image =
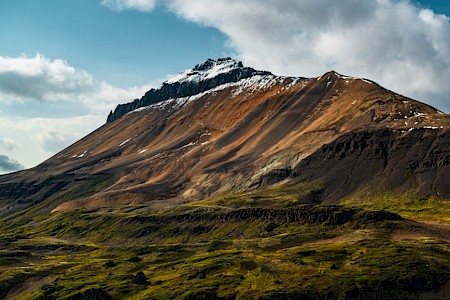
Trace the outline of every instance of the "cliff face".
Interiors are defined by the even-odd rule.
[[[152,89],[146,93],[141,99],[137,99],[132,102],[118,105],[114,111],[111,111],[107,118],[107,123],[112,122],[134,110],[167,100],[186,97],[199,94],[224,84],[231,83],[257,75],[270,75],[270,72],[258,71],[248,67],[244,67],[241,62],[236,62],[230,58],[224,58],[216,61],[209,59],[203,63],[196,66],[192,69],[187,70],[174,78],[177,80],[171,80],[164,82],[160,88],[156,89]]]
[[[406,131],[385,128],[380,130],[351,132],[340,137],[331,143],[324,146],[298,164],[294,169],[291,176],[301,181],[310,181],[319,180],[323,182],[324,190],[320,200],[327,202],[335,202],[354,193],[361,192],[385,192],[394,191],[422,195],[431,195],[447,199],[450,198],[450,135],[448,130],[421,128]]]
[[[109,122],[84,138],[33,169],[0,177],[0,196],[3,200],[0,213],[7,213],[48,200],[47,209],[64,210],[81,207],[107,206],[133,202],[143,202],[160,206],[172,205],[230,191],[237,192],[260,188],[274,184],[318,182],[322,188],[300,200],[305,203],[311,202],[338,203],[343,197],[362,192],[408,192],[420,195],[433,195],[446,198],[450,197],[449,136],[450,117],[427,105],[391,92],[369,80],[341,75],[335,72],[329,72],[317,78],[283,77],[245,67],[229,58],[216,61],[209,60],[180,74],[164,83],[160,89],[152,90],[139,100],[119,106],[109,117]]]

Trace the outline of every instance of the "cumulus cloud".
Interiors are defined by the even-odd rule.
[[[42,55],[38,54],[33,57],[23,56],[14,58],[0,56],[0,99],[3,101],[22,101],[31,99],[43,101],[50,100],[66,100],[72,96],[88,90],[93,87],[93,81],[92,76],[83,70],[77,69],[69,65],[66,61],[59,59],[51,60]]]
[[[105,117],[104,115],[86,115],[84,116],[77,116],[66,118],[33,118],[16,121],[15,130],[18,132],[23,132],[32,137],[33,141],[29,141],[38,145],[38,148],[45,150],[47,153],[52,154],[62,150],[82,137],[86,135],[94,129],[104,123]]]
[[[60,151],[80,138],[79,134],[72,132],[48,131],[38,133],[37,137],[42,148],[49,153],[56,153]]]
[[[450,25],[448,17],[436,14],[430,10],[420,8],[405,0],[281,0],[250,0],[242,1],[220,0],[168,0],[164,2],[168,8],[183,18],[203,25],[217,28],[228,36],[230,45],[247,65],[285,75],[318,76],[332,69],[345,74],[370,78],[391,89],[434,105],[448,112],[450,111],[450,86],[447,82],[450,77]]]
[[[17,161],[8,157],[9,156],[4,155],[0,155],[0,171],[1,173],[8,172],[12,172],[20,170],[25,168],[24,166]]]
[[[106,114],[90,114],[81,116],[45,118],[27,118],[7,116],[0,116],[0,136],[12,140],[18,145],[13,152],[15,158],[28,168],[33,167],[47,159],[52,155],[62,150],[91,132],[106,122]]]
[[[21,146],[20,145],[12,139],[8,138],[2,138],[4,139],[0,139],[0,146],[8,151],[12,151],[16,148]]]
[[[220,0],[168,0],[158,2],[182,18],[206,26],[215,27],[227,35],[229,45],[246,65],[284,75],[315,77],[333,69],[343,74],[370,78],[392,90],[431,104],[450,113],[450,86],[446,81],[450,76],[450,22],[447,16],[439,15],[428,9],[422,9],[409,0],[309,0],[250,0],[242,1]],[[134,9],[148,12],[155,8],[157,0],[102,0],[102,4],[118,11]]]
[[[88,107],[91,112],[100,113],[106,113],[115,108],[119,104],[129,102],[135,99],[140,98],[145,94],[145,92],[156,86],[155,84],[147,84],[140,86],[135,86],[127,88],[122,88],[116,87],[105,82],[103,82],[91,93],[85,94],[80,96],[80,99],[85,106]]]
[[[17,58],[5,57],[0,56],[0,102],[9,103],[18,101],[27,106],[27,101],[36,100],[41,101],[42,110],[46,110],[46,104],[52,104],[48,101],[59,101],[63,105],[68,102],[80,104],[70,107],[69,117],[37,118],[27,118],[9,115],[0,116],[0,149],[9,152],[14,152],[14,156],[29,168],[34,166],[83,137],[96,128],[105,123],[108,112],[115,108],[117,104],[131,101],[136,98],[142,97],[155,84],[149,84],[124,88],[114,86],[105,82],[96,82],[91,75],[84,71],[71,66],[65,61],[61,59],[50,60],[43,55],[38,54],[33,57],[22,56]],[[3,158],[5,168],[0,169],[0,174],[4,171],[11,171],[15,161]]]
[[[0,101],[5,103],[20,102],[25,102],[30,100],[47,101],[76,102],[87,108],[89,112],[106,114],[118,104],[131,101],[134,99],[142,97],[148,90],[155,86],[154,84],[147,84],[125,88],[117,87],[105,82],[96,83],[91,75],[85,71],[71,66],[65,61],[61,59],[50,60],[43,55],[38,54],[33,57],[24,56],[15,58],[0,56]]]
[[[126,10],[137,10],[147,12],[153,10],[155,6],[157,1],[155,0],[101,0],[101,4],[115,11],[120,12]]]

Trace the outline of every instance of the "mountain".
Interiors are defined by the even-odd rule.
[[[319,182],[322,188],[319,196],[313,201],[330,204],[358,192],[371,192],[383,190],[387,192],[412,192],[419,195],[433,195],[450,198],[449,116],[441,113],[434,108],[391,92],[369,80],[344,76],[332,71],[318,78],[299,78],[274,76],[268,72],[256,71],[228,58],[207,61],[183,72],[147,93],[139,100],[118,106],[109,116],[107,124],[33,169],[0,178],[0,197],[14,200],[8,209],[18,209],[51,196],[72,194],[82,186],[92,181],[100,181],[102,189],[86,192],[81,199],[62,203],[56,210],[128,202],[145,202],[163,200],[169,205],[175,202],[194,200],[225,191],[243,191],[286,180],[306,182]]]
[[[31,278],[48,278],[65,269],[69,275],[58,275],[58,289],[46,293],[43,283],[36,285],[36,294],[81,297],[92,294],[151,298],[152,292],[160,298],[207,299],[290,299],[331,297],[344,299],[406,297],[440,297],[448,288],[450,269],[439,267],[450,261],[450,206],[450,116],[430,106],[387,90],[371,80],[347,76],[331,71],[317,78],[285,77],[247,67],[231,58],[204,61],[181,73],[132,102],[119,105],[108,115],[106,124],[36,167],[28,170],[0,176],[0,227],[5,233],[2,251],[28,257],[17,262],[34,261],[44,253],[50,257],[61,255],[67,264],[94,276],[117,269],[110,284],[99,286],[88,280],[84,282],[55,261],[40,258],[49,266],[46,272],[36,269],[27,276],[19,270],[0,282],[7,296],[21,294],[10,287],[12,283],[28,284]],[[85,266],[87,259],[95,264],[109,257],[100,249],[111,249],[112,259],[134,254],[155,265],[152,272],[145,263],[126,262],[117,267],[98,266],[95,272]],[[133,279],[123,275],[136,269],[155,276],[147,290],[144,273]],[[196,294],[179,294],[190,280],[196,281]],[[320,287],[316,289],[301,280],[303,276]],[[126,288],[131,279],[145,283]],[[70,286],[78,281],[79,296]],[[189,264],[201,269],[198,274],[188,268]],[[169,267],[186,275],[175,276]],[[294,268],[299,275],[289,273],[285,268]],[[340,276],[338,285],[333,284],[333,276]],[[426,238],[434,244],[421,244]],[[209,257],[204,266],[201,257]]]

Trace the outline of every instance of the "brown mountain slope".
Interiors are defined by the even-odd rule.
[[[47,209],[64,210],[80,207],[105,206],[133,202],[142,202],[166,205],[198,199],[215,193],[253,189],[280,182],[318,182],[321,187],[320,192],[307,201],[335,203],[344,197],[357,193],[386,191],[433,195],[450,199],[450,138],[449,131],[450,117],[427,105],[391,92],[368,80],[344,76],[334,72],[329,72],[318,78],[292,78],[263,74],[220,85],[196,95],[168,100],[135,110],[105,125],[35,168],[0,177],[0,214],[7,214],[47,199]]]

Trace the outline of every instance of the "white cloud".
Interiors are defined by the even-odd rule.
[[[99,113],[103,113],[106,115],[109,111],[114,109],[118,104],[129,102],[135,99],[140,99],[145,93],[145,92],[156,86],[151,84],[126,88],[121,88],[113,86],[103,81],[93,92],[88,94],[82,95],[80,97],[81,102],[92,112]]]
[[[70,118],[34,118],[12,117],[0,117],[0,136],[7,140],[14,140],[16,144],[22,145],[14,149],[14,157],[22,163],[26,168],[32,167],[42,162],[54,154],[60,151],[88,134],[98,127],[105,123],[106,115],[102,114],[98,115],[91,114],[91,115],[68,117]]]
[[[155,85],[151,84],[126,88],[116,87],[105,82],[96,83],[91,75],[84,71],[71,66],[62,59],[51,60],[42,55],[38,54],[34,57],[25,57],[13,58],[0,56],[0,102],[7,103],[18,101],[26,105],[31,101],[40,100],[39,109],[46,110],[48,101],[60,101],[62,106],[69,102],[79,104],[79,106],[68,105],[72,111],[65,113],[70,117],[38,118],[29,118],[21,117],[21,112],[10,109],[7,116],[0,116],[0,149],[11,154],[28,168],[36,165],[83,137],[106,122],[108,112],[115,108],[117,104],[128,102],[141,97]],[[4,169],[0,171],[0,175],[4,171],[13,171],[12,167],[16,161],[3,158]],[[89,115],[79,116],[86,112],[86,107]],[[39,111],[35,111],[35,115],[39,115]]]
[[[450,76],[450,25],[448,17],[436,14],[429,10],[417,8],[410,1],[390,0],[251,0],[242,1],[220,0],[166,0],[167,7],[183,18],[200,24],[217,28],[229,36],[229,43],[246,65],[284,75],[317,76],[332,69],[345,74],[370,78],[391,89],[434,105],[448,112],[450,111],[450,86],[447,81]]]
[[[96,83],[91,75],[87,72],[71,66],[65,61],[61,59],[50,60],[43,55],[38,54],[33,57],[22,56],[17,58],[5,57],[0,56],[0,102],[7,103],[11,103],[15,101],[24,102],[33,100],[46,101],[74,102],[79,103],[87,108],[89,112],[106,114],[118,104],[131,101],[137,98],[141,98],[147,91],[156,85],[150,84],[125,88],[116,87],[105,82]]]
[[[161,4],[184,19],[203,25],[217,28],[229,37],[229,45],[246,65],[283,75],[306,76],[318,76],[332,69],[345,74],[370,78],[395,91],[431,104],[445,111],[450,112],[450,86],[446,83],[450,75],[450,22],[447,16],[439,15],[428,9],[421,9],[408,0],[250,0],[242,1],[220,0],[159,0]],[[151,11],[155,6],[158,0],[102,0],[102,4],[117,11],[128,9]]]
[[[80,93],[90,90],[93,86],[93,78],[86,71],[74,68],[65,61],[60,59],[51,60],[42,55],[38,54],[33,57],[23,56],[16,58],[0,56],[0,98],[2,102],[23,101],[32,99],[43,101],[53,101],[66,100]]]
[[[12,139],[8,138],[2,138],[4,139],[0,139],[0,147],[10,152],[14,150],[15,148],[20,147],[20,145]]]
[[[153,10],[156,4],[157,0],[101,0],[101,4],[115,11],[120,12],[124,11],[125,10],[137,10],[141,11],[148,12]]]
[[[57,153],[79,139],[80,137],[78,132],[73,132],[55,131],[47,131],[39,132],[36,136],[41,147],[46,151],[51,154]]]

